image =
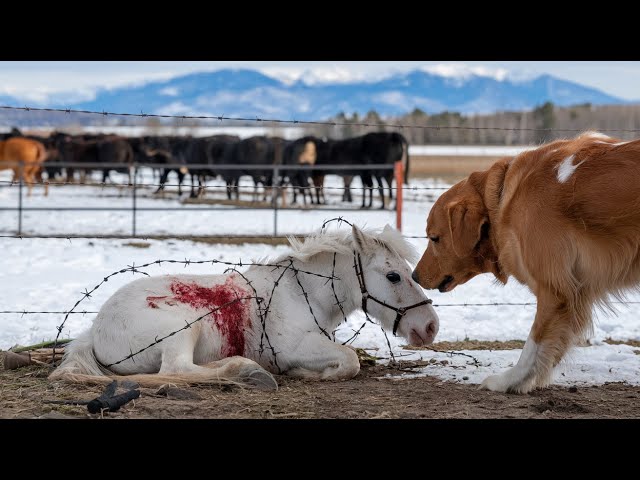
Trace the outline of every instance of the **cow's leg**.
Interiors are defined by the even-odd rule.
[[[191,172],[191,187],[190,198],[196,198],[197,196],[195,189],[195,177],[197,175],[193,172]]]
[[[317,205],[321,204],[321,193],[323,197],[324,197],[323,192],[324,175],[313,175],[312,178],[316,195]],[[324,198],[322,200],[323,204],[324,202]]]
[[[35,173],[35,178],[37,182],[43,184],[44,188],[44,196],[48,196],[48,193],[49,181],[44,181],[43,176],[43,169],[40,165],[40,167],[37,167],[37,169]]]
[[[566,298],[561,298],[546,289],[541,288],[537,295],[537,310],[534,323],[516,366],[511,368],[500,374],[487,377],[482,383],[481,388],[501,392],[526,393],[538,387],[545,387],[551,382],[553,369],[561,360],[570,347],[576,344],[579,339],[591,325],[591,313],[592,301],[581,298],[578,291],[572,306]]]
[[[357,355],[353,349],[333,342],[320,333],[312,332],[305,335],[295,348],[289,353],[278,353],[278,360],[282,356],[285,365],[283,373],[291,376],[317,380],[340,380],[353,378],[361,370]]]
[[[23,167],[22,174],[23,184],[26,184],[27,188],[27,197],[30,197],[32,193],[33,185],[33,184],[35,180],[31,167],[27,165]]]
[[[353,201],[353,200],[350,188],[351,184],[353,180],[353,176],[351,175],[347,175],[343,176],[345,190],[343,194],[343,201],[350,203],[354,202]]]
[[[182,194],[182,184],[184,180],[185,176],[185,172],[184,174],[180,169],[177,170],[178,182],[178,196],[180,197]]]
[[[363,191],[362,203],[361,207],[362,209],[367,208],[366,205],[367,193],[370,193],[372,199],[372,194],[373,180],[370,174],[362,174],[360,177],[361,179]],[[369,206],[371,206],[371,202],[370,204]]]
[[[381,200],[382,204],[380,208],[381,209],[385,209],[385,196],[383,180],[381,175],[376,175],[375,178],[378,184],[378,190]]]
[[[205,185],[206,181],[204,175],[198,175],[198,191],[197,195],[199,199],[200,198],[204,197],[205,189]]]
[[[154,193],[158,193],[164,190],[165,183],[167,182],[169,171],[168,169],[163,169],[159,181],[159,185],[157,189]]]
[[[277,190],[280,195],[281,195],[282,201],[282,207],[283,209],[287,207],[287,189],[285,188],[281,188]],[[293,203],[295,203],[295,188],[294,191],[294,199]],[[286,185],[281,185],[281,187],[286,187]]]
[[[226,187],[226,191],[228,200],[231,200],[232,198],[232,180],[228,178],[225,178]]]
[[[384,177],[387,183],[389,190],[389,196],[390,204],[393,199],[393,181],[394,175],[393,173],[389,173]]]

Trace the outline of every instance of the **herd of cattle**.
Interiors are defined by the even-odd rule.
[[[158,192],[162,191],[171,173],[176,173],[178,180],[178,194],[182,195],[182,183],[186,175],[191,175],[191,197],[203,196],[207,178],[221,177],[225,181],[228,199],[239,199],[239,178],[244,175],[250,176],[254,183],[254,200],[259,183],[264,186],[264,196],[274,186],[278,192],[290,185],[293,189],[293,203],[300,192],[306,205],[308,195],[314,204],[313,190],[316,194],[314,203],[324,203],[323,183],[326,174],[336,174],[344,179],[343,201],[352,202],[350,185],[354,177],[360,176],[364,190],[361,207],[371,207],[375,178],[383,209],[385,204],[384,181],[389,189],[389,200],[393,199],[392,190],[393,170],[378,168],[402,160],[404,167],[404,183],[408,179],[409,162],[407,141],[402,135],[394,132],[376,132],[342,140],[336,140],[306,136],[293,141],[277,137],[257,136],[243,139],[229,135],[218,135],[207,137],[164,136],[126,137],[102,134],[71,135],[55,131],[47,137],[24,135],[14,128],[9,134],[0,134],[0,169],[13,168],[15,182],[21,177],[28,186],[30,195],[32,185],[43,181],[46,174],[45,195],[47,182],[60,180],[68,182],[84,181],[87,174],[93,171],[102,171],[102,182],[108,181],[110,171],[128,174],[130,184],[133,163],[152,166],[159,174]],[[322,166],[322,169],[286,169],[295,165]],[[273,169],[259,167],[278,165],[279,178],[274,178]],[[353,165],[354,169],[331,168],[339,165]],[[364,203],[368,193],[368,206]],[[219,165],[233,166],[223,168]]]

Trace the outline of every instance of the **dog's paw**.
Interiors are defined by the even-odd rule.
[[[530,381],[523,381],[513,376],[509,370],[501,374],[493,375],[485,378],[480,386],[480,389],[506,393],[519,393],[521,394],[529,392],[535,388],[534,382]]]

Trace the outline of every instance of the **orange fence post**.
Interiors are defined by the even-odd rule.
[[[402,161],[395,162],[394,170],[397,190],[396,191],[396,227],[398,231],[402,232],[402,213],[403,191],[403,185],[404,177],[403,166]]]

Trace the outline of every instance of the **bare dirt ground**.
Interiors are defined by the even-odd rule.
[[[478,390],[476,386],[442,381],[433,377],[401,379],[400,375],[410,367],[410,362],[401,362],[398,366],[364,365],[359,375],[352,380],[341,382],[311,382],[278,376],[280,388],[275,392],[267,392],[234,386],[169,388],[163,390],[142,388],[140,398],[126,405],[117,412],[103,412],[102,418],[204,418],[251,419],[364,418],[371,419],[424,418],[640,418],[640,388],[618,383],[587,387],[553,387],[526,395],[503,394]],[[49,368],[30,366],[15,370],[0,370],[0,418],[100,418],[101,414],[89,414],[85,406],[48,404],[45,400],[92,400],[102,392],[103,387],[71,385],[47,381]]]

